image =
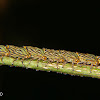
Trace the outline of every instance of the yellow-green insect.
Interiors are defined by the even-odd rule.
[[[23,61],[25,59],[29,58],[30,56],[26,49],[24,49],[24,48],[11,45],[6,45],[6,47],[9,51],[9,56],[15,58],[16,58],[13,62],[19,59],[21,59]],[[22,61],[22,63],[23,63],[23,62]]]
[[[100,63],[100,56],[96,56],[97,62],[99,66]]]
[[[80,60],[78,56],[75,52],[66,51],[64,50],[60,50],[61,57],[62,56],[65,58],[66,62],[72,63],[72,67],[74,72],[74,66],[73,68],[74,64],[78,64],[78,63]]]
[[[80,60],[79,64],[80,63],[82,63],[86,65],[91,65],[90,72],[91,74],[91,70],[93,66],[94,64],[94,66],[98,66],[99,62],[98,60],[99,58],[100,57],[96,58],[98,57],[92,54],[90,54],[80,53],[76,52],[76,53],[78,56]]]
[[[23,48],[27,50],[27,51],[30,55],[31,61],[34,60],[38,59],[37,60],[37,68],[38,66],[39,59],[40,60],[46,61],[47,59],[47,58],[44,54],[43,50],[39,48],[30,46],[23,46]]]
[[[0,46],[0,56],[2,63],[3,61],[3,57],[5,56],[9,56],[9,52],[7,48],[5,47],[7,46],[1,45]]]
[[[44,55],[47,57],[49,63],[50,62],[57,62],[57,69],[58,67],[58,63],[63,63],[63,66],[61,67],[65,67],[64,66],[66,62],[65,63],[65,58],[60,55],[60,51],[59,50],[49,49],[43,48]]]
[[[79,63],[77,62],[79,62],[79,58],[75,52],[66,51],[64,50],[60,50],[61,55],[65,58],[67,62]]]
[[[60,53],[59,50],[49,49],[43,48],[44,55],[47,57],[50,62],[58,62],[56,61],[60,62],[64,62],[65,60],[61,55],[60,57]]]
[[[31,58],[34,59],[42,60],[46,60],[47,58],[48,57],[44,56],[44,53],[42,49],[36,47],[28,46],[23,46],[25,50],[26,49],[28,53],[29,53]]]

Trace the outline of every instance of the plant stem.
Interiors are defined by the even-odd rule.
[[[93,66],[91,70],[91,74],[90,71],[90,66],[85,66],[81,65],[83,66],[78,65],[74,65],[72,69],[72,64],[70,63],[65,64],[63,68],[62,66],[64,65],[61,63],[58,64],[58,68],[57,69],[57,65],[56,61],[55,63],[47,63],[47,61],[39,61],[38,63],[38,67],[37,64],[37,60],[30,61],[32,60],[30,59],[24,60],[22,65],[22,61],[21,59],[14,61],[16,59],[9,57],[5,57],[7,56],[3,57],[3,61],[1,60],[0,59],[0,64],[4,65],[8,65],[12,66],[12,62],[14,67],[15,66],[28,68],[39,70],[47,71],[51,71],[56,72],[67,74],[74,75],[83,76],[96,78],[100,78],[100,66],[96,67],[97,66]],[[74,72],[73,70],[74,67]],[[24,63],[24,67],[23,65]]]

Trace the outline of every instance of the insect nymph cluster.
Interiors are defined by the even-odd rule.
[[[90,70],[92,67],[93,66],[97,66],[97,68],[100,63],[100,56],[96,56],[92,54],[84,53],[74,52],[63,50],[58,50],[43,48],[42,49],[37,47],[27,46],[19,47],[11,45],[5,45],[7,46],[1,45],[0,46],[0,57],[3,63],[3,57],[6,56],[11,57],[16,59],[14,60],[21,59],[23,63],[23,60],[27,59],[36,60],[36,58],[38,62],[39,60],[48,61],[46,62],[51,63],[56,62],[58,66],[58,63],[63,63],[63,67],[62,65],[63,68],[65,64],[68,63],[72,63],[72,66],[73,70],[74,72],[74,68],[73,68],[74,64],[80,65],[84,64],[85,65],[90,65]],[[91,69],[90,72],[91,74]]]

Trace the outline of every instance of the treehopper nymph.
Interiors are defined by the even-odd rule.
[[[27,49],[24,49],[24,48],[11,45],[6,45],[6,47],[9,51],[9,56],[14,58],[18,58],[14,60],[13,62],[14,64],[14,61],[19,60],[17,59],[21,59],[22,60],[22,64],[23,64],[23,60],[28,58],[30,57],[29,53],[25,50]],[[12,63],[12,65],[13,65],[13,64]]]
[[[64,50],[60,50],[61,56],[63,56],[65,58],[66,62],[72,63],[72,67],[74,72],[74,67],[73,69],[74,64],[78,64],[79,60],[80,62],[79,58],[75,52],[66,51]]]
[[[65,58],[60,55],[60,51],[59,50],[49,49],[43,48],[44,55],[47,57],[49,63],[50,62],[57,62],[57,69],[58,67],[58,63],[63,63],[63,67],[64,65],[65,59],[63,59]]]
[[[0,46],[0,56],[2,63],[3,61],[3,57],[5,56],[9,56],[9,52],[7,48],[5,47],[7,46],[1,45]]]
[[[83,63],[85,65],[90,65],[91,66],[90,68],[90,72],[91,74],[91,70],[93,66],[93,65],[98,66],[99,62],[97,57],[96,56],[92,54],[88,54],[80,53],[76,52],[76,53],[78,56],[80,60],[79,64],[80,63]]]
[[[38,68],[38,64],[39,60],[43,60],[43,61],[47,60],[47,58],[44,54],[43,50],[39,48],[30,46],[23,46],[23,48],[27,50],[27,51],[30,55],[31,60],[36,60],[37,58],[37,66]]]

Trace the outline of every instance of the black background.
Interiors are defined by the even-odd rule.
[[[41,47],[56,49],[62,49],[70,51],[76,51],[86,53],[91,53],[96,55],[100,55],[100,48],[99,44],[100,40],[99,37],[100,33],[99,28],[100,30],[100,9],[99,5],[94,3],[95,2],[67,2],[59,1],[61,2],[56,1],[50,2],[41,2],[38,0],[8,0],[7,8],[3,12],[3,14],[1,10],[0,20],[0,44],[7,45],[5,44],[10,44],[18,46],[29,45],[38,47],[43,48]],[[5,97],[6,96],[17,97],[21,96],[26,97],[33,97],[33,99],[31,100],[38,99],[44,99],[48,100],[61,98],[62,99],[81,98],[86,99],[86,98],[90,99],[94,97],[95,98],[99,97],[99,91],[98,93],[100,81],[99,79],[82,77],[59,74],[58,74],[54,72],[47,72],[37,71],[30,69],[18,68],[12,67],[14,68],[9,68],[9,66],[0,66],[0,91],[3,91]],[[0,9],[2,10],[3,8]]]

